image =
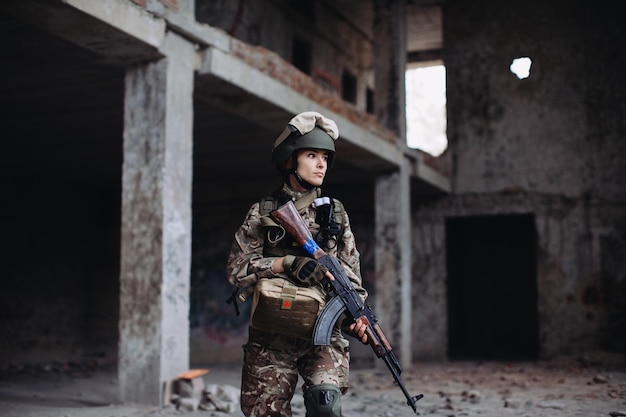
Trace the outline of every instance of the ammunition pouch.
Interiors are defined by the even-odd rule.
[[[256,284],[253,296],[250,321],[250,327],[255,329],[302,339],[311,340],[316,321],[326,302],[326,293],[320,286],[303,287],[297,286],[283,278],[277,277],[273,278],[262,278]]]

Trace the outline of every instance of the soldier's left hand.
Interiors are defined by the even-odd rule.
[[[325,277],[332,276],[326,267],[312,258],[299,256],[285,255],[283,263],[283,267],[285,271],[296,285],[307,286],[313,286],[320,282]]]

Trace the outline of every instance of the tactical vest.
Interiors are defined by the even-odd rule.
[[[280,257],[290,254],[297,256],[309,256],[304,249],[287,234],[285,230],[268,215],[281,204],[279,198],[271,196],[261,198],[259,203],[260,219],[264,234],[264,257]],[[319,246],[326,251],[335,247],[343,233],[343,222],[345,218],[345,208],[339,200],[333,198],[323,197],[328,200],[329,204],[324,204],[316,207],[316,223],[311,231]],[[294,202],[298,212],[302,212],[314,202],[316,195],[304,197]],[[239,296],[240,288],[235,286],[230,297],[225,301],[234,305],[236,315],[239,316],[240,311],[236,300]]]
[[[316,214],[315,224],[311,231],[313,236],[320,247],[326,251],[335,247],[343,232],[343,222],[345,215],[345,209],[342,203],[334,198],[324,197],[316,199],[304,197],[294,203],[300,214],[315,201],[323,200],[324,204],[319,204],[315,206]],[[265,232],[264,257],[280,257],[289,254],[296,256],[308,256],[304,249],[288,235],[284,229],[272,220],[269,213],[279,207],[279,198],[271,196],[261,198],[259,205],[261,220]]]

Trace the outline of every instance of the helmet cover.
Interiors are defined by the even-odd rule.
[[[338,138],[339,134],[337,126],[334,121],[323,116],[319,113],[310,111],[301,113],[292,118],[288,125],[274,142],[272,154],[272,162],[277,163],[281,163],[287,160],[296,150],[303,149],[320,149],[329,151],[333,156],[335,151],[334,141]]]

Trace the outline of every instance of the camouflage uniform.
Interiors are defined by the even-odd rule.
[[[340,330],[337,326],[333,331],[330,346],[314,346],[311,341],[278,334],[273,334],[250,328],[248,341],[244,348],[244,363],[242,371],[241,404],[242,410],[247,417],[277,416],[288,417],[292,416],[290,403],[300,374],[304,380],[303,391],[314,385],[325,384],[336,384],[344,394],[348,389],[349,343],[343,336]],[[250,209],[245,220],[236,233],[227,265],[229,280],[234,284],[242,288],[252,288],[258,279],[276,276],[287,278],[286,273],[273,274],[270,268],[276,257],[264,257],[265,232],[260,223],[260,203],[255,203]],[[338,244],[333,248],[324,248],[329,253],[338,259],[363,300],[368,296],[362,285],[359,256],[347,214],[342,217],[342,235],[338,237]],[[320,226],[315,223],[316,212],[314,207],[310,206],[301,215],[315,237]],[[306,193],[296,192],[284,184],[281,193],[296,200],[309,193],[320,193],[320,189],[316,188]]]

